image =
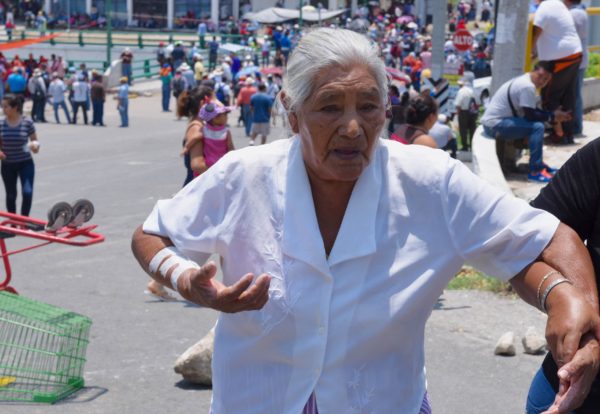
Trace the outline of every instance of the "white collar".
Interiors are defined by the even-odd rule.
[[[377,141],[372,160],[362,173],[355,185],[338,234],[328,259],[326,255],[316,216],[312,194],[302,154],[300,137],[294,136],[290,150],[286,175],[282,248],[284,254],[307,263],[324,274],[330,276],[329,267],[347,260],[372,254],[376,249],[375,224],[382,183],[381,164],[381,152]]]

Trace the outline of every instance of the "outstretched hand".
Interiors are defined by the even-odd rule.
[[[233,285],[226,286],[214,278],[218,269],[214,262],[208,262],[199,269],[190,269],[181,274],[178,280],[178,290],[184,298],[197,304],[227,313],[233,313],[261,309],[266,303],[268,299],[268,293],[271,277],[265,273],[257,277],[250,273],[245,275]]]
[[[562,366],[558,371],[559,381],[559,391],[551,407],[542,414],[566,414],[570,413],[581,405],[584,401],[598,372],[600,365],[600,346],[593,336],[587,335],[582,342],[581,347],[570,362]]]

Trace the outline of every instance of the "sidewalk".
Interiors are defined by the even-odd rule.
[[[559,146],[555,145],[544,145],[543,151],[544,157],[544,161],[549,165],[555,168],[561,167],[575,152],[594,139],[600,137],[600,122],[584,120],[584,129],[582,137],[575,139],[576,145]],[[510,174],[506,176],[507,181],[513,192],[518,197],[530,201],[536,197],[545,184],[531,182],[527,180],[526,174]],[[600,120],[600,111],[596,110],[587,115],[585,119],[596,119]],[[517,164],[528,163],[528,155],[522,157]]]

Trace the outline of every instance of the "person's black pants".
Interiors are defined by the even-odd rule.
[[[104,125],[103,120],[103,113],[104,101],[100,100],[92,100],[92,107],[93,111],[92,116],[92,125]],[[85,115],[85,110],[84,113]]]
[[[12,213],[16,213],[17,186],[17,182],[20,178],[22,190],[22,194],[21,215],[28,216],[31,210],[33,193],[33,188],[35,169],[33,159],[12,163],[2,162],[0,171],[5,188],[6,196],[6,207],[8,212]]]
[[[470,112],[467,110],[461,110],[458,114],[458,118],[459,130],[461,141],[461,150],[468,150],[471,148],[471,144],[476,128],[476,123],[478,115]]]
[[[78,109],[81,108],[83,113],[84,122],[87,126],[88,122],[88,119],[86,107],[86,102],[84,101],[80,102],[76,101],[72,101],[73,105],[73,124],[77,124],[77,117]]]
[[[547,111],[554,111],[560,107],[564,111],[570,111],[574,112],[576,104],[577,90],[577,81],[580,62],[581,58],[573,61],[571,65],[559,71],[554,73],[549,83],[542,90],[542,100],[543,108]],[[562,126],[564,133],[564,137],[569,138],[573,138],[573,121],[562,122]],[[553,61],[556,64],[561,61]]]

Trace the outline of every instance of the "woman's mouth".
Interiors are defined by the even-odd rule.
[[[336,149],[332,151],[335,156],[339,158],[347,160],[352,159],[360,155],[360,151],[356,149]]]

